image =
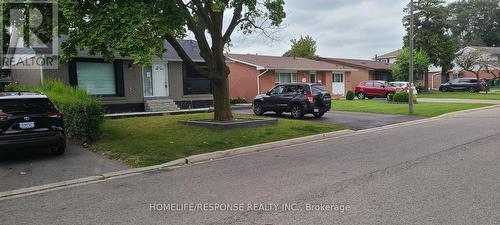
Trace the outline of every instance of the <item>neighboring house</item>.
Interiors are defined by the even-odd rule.
[[[354,71],[345,77],[345,86],[346,92],[350,90],[354,91],[356,86],[362,81],[369,80],[381,80],[390,81],[392,77],[390,69],[391,64],[384,62],[382,62],[371,60],[351,59],[333,58],[318,57],[317,60],[326,62],[335,65],[340,66],[344,66],[356,69],[358,71]]]
[[[403,49],[399,49],[379,56],[376,55],[375,57],[375,61],[378,61],[393,64],[396,62],[396,59],[399,54],[401,54],[402,50]]]
[[[11,80],[24,85],[39,85],[45,80],[53,79],[61,81],[69,85],[77,86],[85,90],[91,95],[100,96],[108,112],[158,111],[175,110],[179,108],[195,108],[211,106],[213,101],[211,82],[207,79],[202,77],[193,69],[185,64],[171,45],[165,42],[166,50],[162,58],[154,57],[151,66],[142,66],[134,64],[132,59],[128,58],[118,57],[111,63],[104,61],[102,57],[90,55],[86,51],[82,51],[68,63],[60,63],[58,69],[11,69]],[[197,41],[183,40],[179,43],[195,62],[203,64],[204,60],[200,56]]]
[[[244,54],[225,54],[228,61],[227,65],[230,69],[229,81],[230,87],[230,95],[232,98],[243,97],[248,101],[252,101],[257,94],[264,94],[277,84],[298,82],[319,83],[324,84],[333,95],[342,96],[345,94],[345,77],[350,75],[355,69],[345,66],[341,66],[314,60],[302,58],[271,56]]]
[[[429,88],[438,90],[442,82],[443,83],[448,82],[448,77],[446,76],[442,76],[441,73],[441,67],[432,65],[430,65],[428,69],[429,79]],[[393,64],[395,63],[398,56],[402,53],[402,49],[398,49],[398,50],[383,54],[379,56],[376,55],[375,58],[376,61],[384,62]],[[417,84],[419,84],[417,83],[423,84],[424,80],[424,74],[422,73],[420,74],[416,74],[415,80]]]
[[[443,78],[442,73],[442,68],[438,66],[431,65],[430,67],[429,65],[428,75],[429,73],[429,88],[433,90],[438,90],[442,83],[444,83],[448,82],[449,78],[445,76]]]
[[[500,60],[500,47],[482,47],[470,46],[464,48],[456,53],[459,54],[463,52],[474,51],[480,51],[482,54],[482,58],[490,63],[490,69],[493,68],[493,71],[497,78],[500,76],[500,68],[498,67]],[[460,77],[476,77],[476,73],[469,71],[463,71],[463,69],[454,62],[454,67],[449,73],[449,79],[452,79]],[[495,78],[495,76],[488,72],[483,68],[479,64],[474,68],[474,72],[479,70],[479,77],[485,79],[490,80]]]

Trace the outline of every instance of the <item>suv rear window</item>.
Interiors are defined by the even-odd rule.
[[[326,87],[322,85],[312,85],[311,87],[312,89],[312,93],[315,94],[320,94],[322,92],[327,92]]]
[[[49,100],[45,98],[38,99],[0,99],[0,112],[11,114],[36,114],[53,112],[57,112],[57,110],[53,104]]]

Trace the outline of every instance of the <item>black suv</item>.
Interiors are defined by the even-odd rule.
[[[310,113],[318,118],[323,116],[325,112],[329,111],[331,108],[331,96],[325,87],[326,86],[319,84],[297,83],[295,84],[286,84],[278,85],[264,95],[260,95],[256,96],[253,105],[253,110],[256,115],[261,115],[268,111],[273,111],[278,114],[282,114],[284,112],[291,112],[292,117],[298,119],[303,118],[304,115]]]
[[[60,155],[64,153],[66,146],[65,133],[63,119],[63,115],[45,95],[39,93],[21,92],[0,92],[0,150],[9,149],[20,150],[24,148],[50,148],[53,155]]]
[[[477,78],[456,78],[447,83],[445,83],[440,86],[439,90],[443,92],[454,91],[468,91],[472,93],[476,92],[485,91],[489,91],[490,88],[488,82],[487,82],[483,79],[478,80]]]

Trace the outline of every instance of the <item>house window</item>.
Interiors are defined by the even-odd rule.
[[[115,68],[113,64],[109,63],[87,62],[77,62],[76,67],[77,83],[80,88],[87,91],[88,95],[117,95],[116,85],[116,81]]]
[[[317,73],[311,73],[310,76],[310,83],[317,83],[316,74]]]
[[[296,83],[297,81],[297,77],[296,73],[290,72],[279,72],[275,77],[275,83],[278,84],[292,83]]]
[[[212,94],[212,84],[210,80],[209,79],[202,76],[192,67],[187,65],[188,64],[184,64],[183,86],[184,91],[184,95],[193,95]],[[201,65],[199,66],[206,67],[205,65]]]
[[[344,75],[341,73],[334,73],[333,76],[334,74],[333,81],[335,83],[343,83],[344,81]]]

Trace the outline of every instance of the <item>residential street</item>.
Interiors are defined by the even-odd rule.
[[[19,151],[4,151],[0,152],[0,191],[5,191],[63,181],[102,174],[108,172],[112,172],[120,170],[128,169],[129,167],[119,162],[107,159],[103,156],[94,153],[75,145],[68,145],[65,155],[59,156],[54,156],[47,154],[47,150],[41,149],[34,149]]]
[[[316,122],[336,124],[342,125],[355,130],[360,130],[379,127],[393,124],[422,119],[426,117],[416,116],[400,115],[382,114],[370,113],[350,112],[346,112],[335,111],[326,113],[322,118],[315,118],[311,115],[305,115],[304,120]],[[268,116],[280,118],[287,118],[291,119],[290,113],[285,113],[280,116],[278,116],[272,112],[267,112],[264,116]],[[234,113],[245,114],[253,114],[252,109],[241,109],[237,110],[234,110]]]
[[[0,221],[4,224],[215,224],[389,224],[498,224],[500,207],[500,121],[498,117],[500,112],[498,108],[466,113],[447,118],[424,122],[414,125],[371,131],[362,131],[355,134],[263,152],[249,154],[172,170],[144,174],[30,196],[0,201]],[[155,204],[193,204],[218,203],[245,204],[244,210],[224,211],[154,211]],[[298,204],[297,211],[248,208],[246,204]],[[332,204],[345,207],[343,212],[318,208],[319,211],[307,211],[307,204]]]

